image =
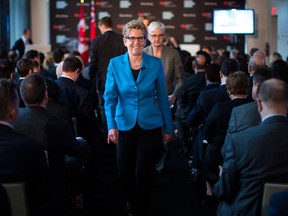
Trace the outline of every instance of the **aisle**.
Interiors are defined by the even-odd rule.
[[[189,179],[188,165],[184,156],[178,153],[178,145],[176,141],[172,147],[172,153],[169,160],[167,171],[164,175],[157,174],[156,180],[156,184],[152,191],[151,206],[149,213],[149,216],[200,216],[209,216],[208,212],[206,208],[199,200],[197,196],[197,190],[196,185],[189,184],[188,177]],[[121,192],[116,169],[116,163],[115,146],[109,145],[103,145],[99,150],[99,167],[97,181],[92,182],[87,191],[89,192],[89,200],[86,201],[85,211],[80,215],[95,216],[106,216],[110,215],[117,216],[127,216],[125,209],[125,203],[123,195]]]

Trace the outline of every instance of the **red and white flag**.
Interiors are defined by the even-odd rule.
[[[92,41],[96,36],[96,24],[95,9],[95,5],[94,0],[91,0],[91,4],[90,17],[91,17],[90,24],[90,42],[92,42]]]
[[[84,64],[88,63],[89,55],[89,48],[88,39],[86,35],[86,27],[84,13],[84,5],[81,1],[80,8],[80,20],[78,26],[78,50],[80,54]]]

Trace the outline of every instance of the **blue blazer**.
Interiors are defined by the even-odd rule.
[[[153,129],[159,127],[163,127],[163,132],[170,135],[173,131],[173,125],[170,108],[167,95],[163,68],[161,59],[143,53],[142,64],[137,80],[135,82],[130,65],[128,53],[111,59],[109,64],[107,73],[104,97],[105,101],[105,112],[108,126],[108,130],[114,128],[123,131],[131,130],[137,122],[142,129]]]

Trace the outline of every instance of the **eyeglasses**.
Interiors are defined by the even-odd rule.
[[[125,37],[125,39],[127,39],[131,41],[131,42],[135,42],[137,39],[139,42],[143,42],[146,38],[145,36],[140,37],[136,37],[133,36],[129,37]]]
[[[156,38],[160,38],[164,37],[164,34],[154,35],[156,34],[151,35],[150,33],[150,37],[154,38],[152,39]]]

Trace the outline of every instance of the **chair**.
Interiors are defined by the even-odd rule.
[[[5,189],[6,189],[10,202],[12,214],[12,216],[28,216],[28,210],[26,200],[25,189],[23,181],[18,183],[4,183],[2,184]]]
[[[270,202],[271,195],[277,192],[285,191],[288,190],[288,184],[270,183],[265,183],[264,186],[263,198],[262,203],[262,216],[268,216],[268,209]]]

